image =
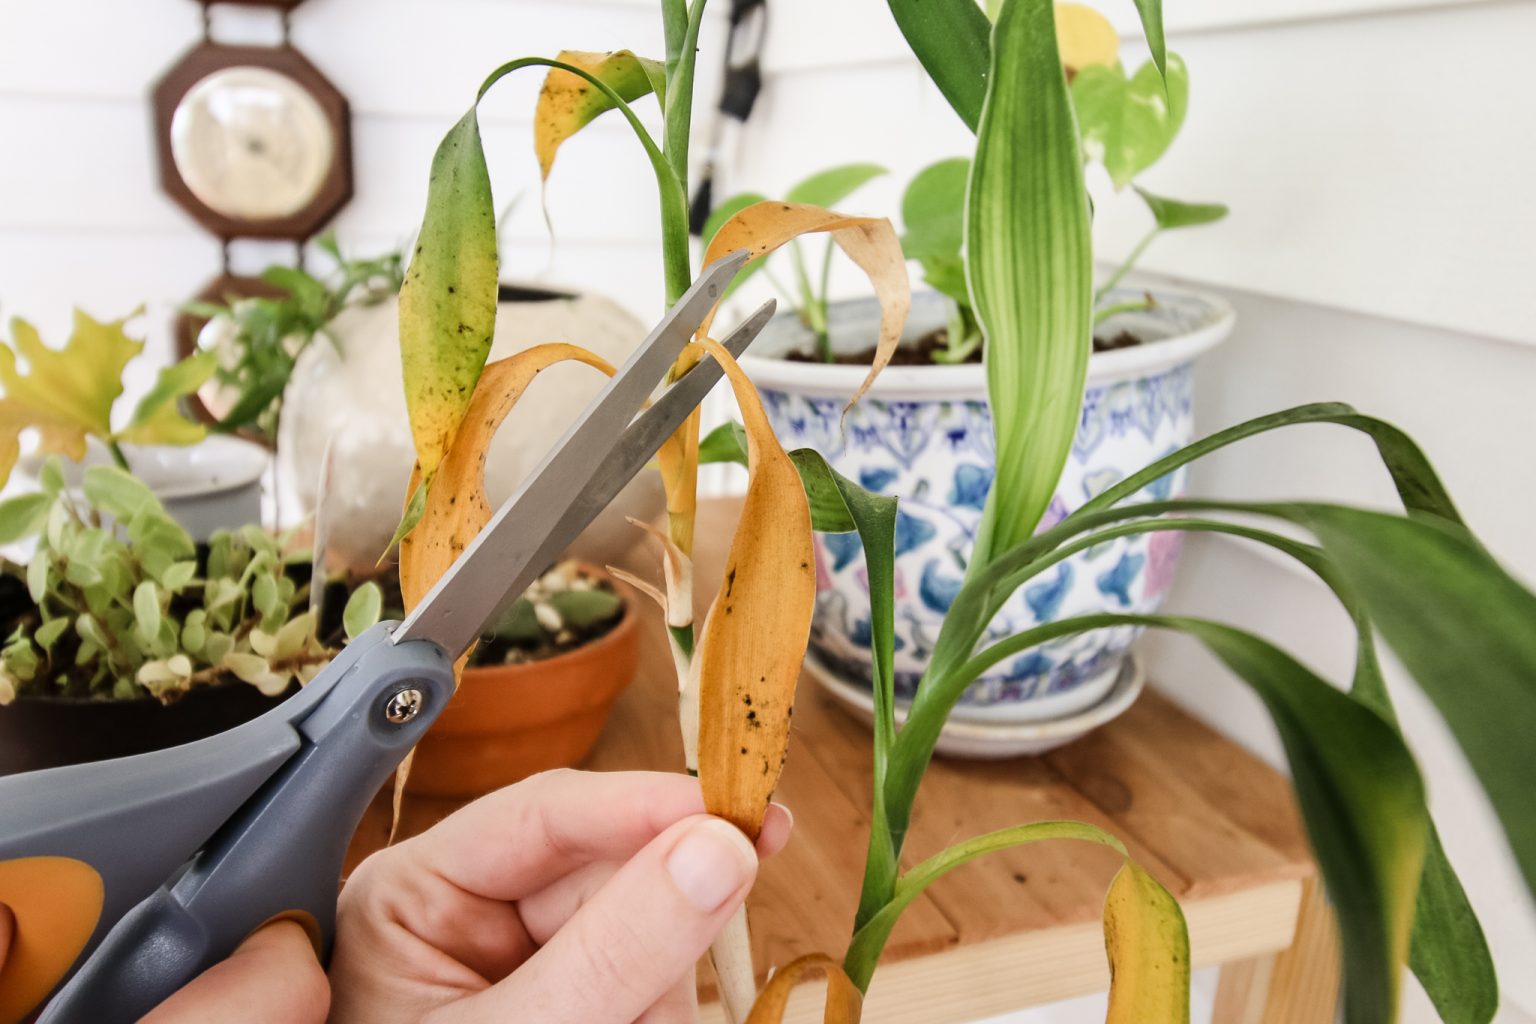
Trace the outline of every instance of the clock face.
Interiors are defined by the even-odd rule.
[[[291,216],[313,201],[325,181],[335,156],[336,143],[330,123],[316,98],[293,78],[266,67],[234,66],[217,70],[198,81],[177,103],[170,125],[170,149],[175,168],[195,197],[212,210],[227,217],[245,220],[265,220]]]

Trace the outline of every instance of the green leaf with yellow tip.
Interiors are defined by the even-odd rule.
[[[1187,1024],[1189,1018],[1190,957],[1187,926],[1177,901],[1148,873],[1128,859],[1115,876],[1106,899],[1104,917],[1106,952],[1113,970],[1106,1024],[1144,1024],[1148,1022],[1171,1022]]]
[[[418,460],[424,479],[430,480],[458,430],[489,353],[495,325],[498,265],[495,214],[489,175],[479,133],[476,110],[472,107],[444,138],[434,157],[428,193],[427,211],[400,295],[400,340],[406,402]]]

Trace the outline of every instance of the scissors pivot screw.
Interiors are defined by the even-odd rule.
[[[384,708],[385,717],[390,723],[398,725],[407,723],[420,712],[423,702],[423,693],[417,688],[407,688],[396,692],[389,699]]]

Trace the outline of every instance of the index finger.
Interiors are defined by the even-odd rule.
[[[537,891],[584,864],[600,861],[625,861],[671,825],[705,809],[697,780],[680,774],[651,772],[590,773],[564,769],[540,774],[479,799],[423,833],[379,855],[374,871],[395,870],[428,871],[468,892],[494,900],[513,901]]]

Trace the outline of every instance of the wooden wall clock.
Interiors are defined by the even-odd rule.
[[[161,185],[166,194],[223,244],[221,271],[196,294],[199,301],[221,303],[237,298],[276,297],[274,287],[258,277],[233,274],[229,264],[229,242],[243,238],[293,241],[302,267],[304,242],[322,229],[353,196],[353,178],[349,104],[344,96],[289,40],[288,13],[303,0],[197,0],[203,8],[204,37],[165,72],[152,89],[153,128]],[[276,46],[227,45],[211,39],[209,8],[215,2],[275,9],[282,17],[282,42]],[[184,312],[178,316],[172,330],[179,356],[193,352],[205,319]]]

